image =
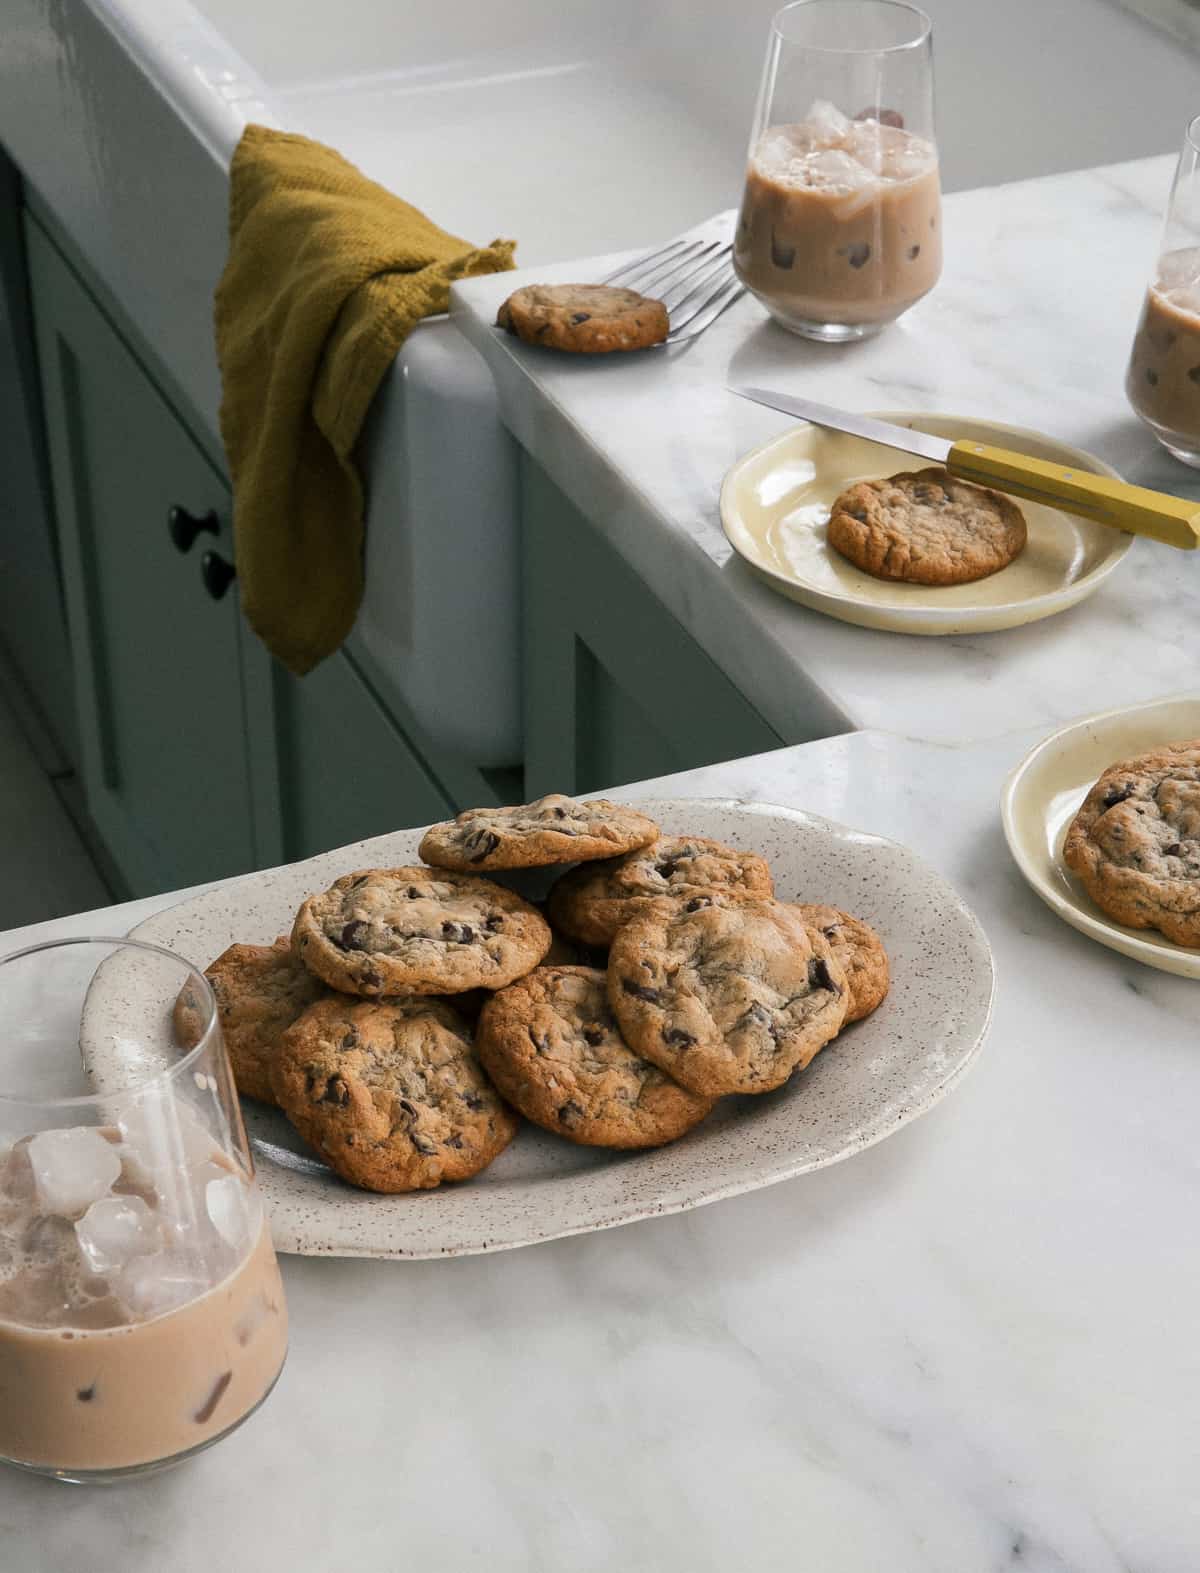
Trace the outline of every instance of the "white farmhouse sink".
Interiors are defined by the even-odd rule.
[[[693,30],[672,41],[662,24],[677,7],[634,0],[472,0],[452,6],[355,0],[317,11],[271,0],[199,0],[204,12],[261,74],[286,120],[345,150],[367,172],[428,211],[450,230],[483,242],[502,234],[517,237],[520,266],[638,246],[680,230],[728,204],[739,177],[762,32],[756,19],[741,31],[739,58],[728,62],[736,89],[728,106],[695,69]]]
[[[473,242],[513,236],[521,265],[644,245],[669,236],[729,203],[744,153],[744,101],[727,126],[712,109],[665,92],[638,4],[597,5],[594,0],[546,0],[457,6],[341,5],[324,13],[258,0],[201,0],[209,20],[257,70],[278,121],[335,145],[369,174]],[[434,739],[484,765],[513,764],[521,759],[519,559],[515,461],[484,363],[447,322],[419,329],[403,352],[371,425],[367,590],[356,633]],[[753,79],[760,43],[756,27],[746,41],[746,73]]]
[[[219,388],[211,341],[211,295],[224,258],[228,160],[247,119],[275,124],[322,138],[448,228],[478,243],[512,235],[522,267],[651,244],[734,202],[772,0],[461,0],[452,6],[412,0],[15,0],[0,0],[0,138],[108,289],[155,348],[169,379],[214,434]],[[366,597],[354,636],[433,739],[486,766],[520,759],[519,594],[514,459],[483,364],[445,320],[418,329],[396,363],[364,444],[370,499]],[[943,171],[950,188],[1135,157],[1175,145],[1192,108],[1194,65],[1166,40],[1102,0],[942,0],[934,5]]]

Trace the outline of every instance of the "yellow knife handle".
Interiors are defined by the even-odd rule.
[[[1193,550],[1200,546],[1200,504],[1058,462],[1042,460],[973,441],[956,441],[947,459],[947,470],[959,478],[1090,518],[1119,530],[1150,537],[1179,548]]]

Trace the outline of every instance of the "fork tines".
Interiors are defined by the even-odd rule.
[[[705,330],[744,290],[731,269],[733,211],[722,214],[622,266],[601,282],[637,290],[662,301],[671,320],[666,345],[685,343]]]

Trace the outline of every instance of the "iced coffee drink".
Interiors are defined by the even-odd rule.
[[[941,270],[940,191],[937,152],[932,142],[906,129],[897,113],[876,107],[851,118],[829,102],[816,102],[801,122],[769,126],[752,148],[735,238],[734,261],[738,276],[777,319],[793,331],[828,339],[861,337],[899,316],[935,286]]]
[[[198,1123],[184,1130],[184,1163],[162,1166],[150,1124],[134,1115],[114,1126],[51,1129],[17,1141],[0,1158],[0,1457],[84,1478],[181,1457],[221,1436],[257,1406],[276,1381],[286,1353],[287,1321],[279,1273],[256,1191],[240,1168],[212,1143]]]
[[[66,939],[0,957],[0,1461],[72,1481],[102,1483],[172,1464],[211,1444],[241,1423],[271,1391],[286,1357],[287,1321],[282,1285],[254,1175],[212,991],[203,975],[170,951],[132,940]],[[176,1006],[182,990],[191,1007],[186,1042],[176,1033]]]
[[[1191,464],[1200,464],[1200,248],[1187,248],[1163,254],[1155,281],[1148,291],[1135,336],[1126,381],[1126,392],[1132,407],[1168,449]]]

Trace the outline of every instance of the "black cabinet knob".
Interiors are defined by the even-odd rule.
[[[236,577],[236,568],[218,553],[210,550],[204,553],[201,560],[201,577],[208,594],[215,600],[220,600],[226,593],[230,585]]]
[[[202,516],[194,515],[180,505],[173,505],[167,512],[167,527],[170,538],[175,547],[182,553],[189,551],[198,534],[206,532],[217,535],[219,531],[219,522],[216,512],[211,510]]]

